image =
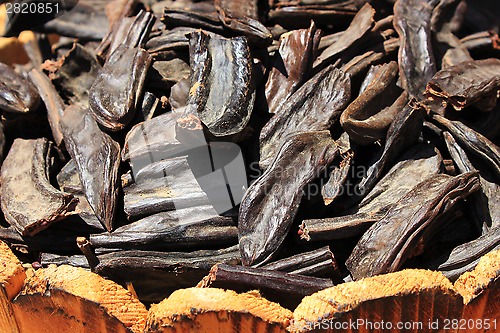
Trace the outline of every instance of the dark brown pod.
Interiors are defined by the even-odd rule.
[[[0,175],[1,191],[1,207],[7,221],[11,224],[23,235],[33,235],[48,227],[54,222],[75,213],[74,209],[78,201],[70,194],[59,191],[50,184],[49,179],[52,166],[53,152],[53,145],[46,139],[28,140],[16,139],[13,144],[2,166]]]
[[[107,134],[103,133],[89,111],[74,105],[67,108],[61,121],[61,127],[64,137],[66,148],[76,164],[81,184],[90,205],[99,219],[99,220],[108,231],[112,231],[117,196],[118,192],[118,174],[120,162],[120,145],[114,141]]]
[[[139,106],[147,73],[152,60],[149,53],[139,48],[130,48],[126,45],[120,45],[110,56],[110,57],[98,74],[96,79],[90,88],[89,93],[89,103],[92,114],[99,123],[107,129],[113,131],[118,131],[124,128],[133,119],[136,110]]]
[[[386,136],[385,144],[381,154],[376,161],[369,168],[366,174],[358,185],[360,193],[366,193],[371,190],[392,162],[399,157],[400,154],[417,142],[422,128],[425,111],[421,106],[410,101],[401,111],[397,113],[388,130]]]
[[[290,228],[303,195],[305,186],[311,181],[318,177],[327,165],[339,154],[339,149],[327,130],[320,132],[302,132],[289,136],[282,145],[273,162],[260,178],[255,181],[247,190],[240,205],[238,231],[243,265],[260,265],[270,260],[280,247]]]
[[[6,112],[19,113],[24,113],[34,111],[38,106],[40,101],[40,97],[34,85],[15,72],[13,68],[0,62],[0,109]]]
[[[474,268],[481,257],[491,251],[500,249],[500,227],[497,226],[476,239],[466,243],[464,243],[456,247],[448,254],[440,256],[425,265],[426,268],[441,271],[448,278],[453,281],[457,279],[461,274]]]
[[[400,36],[401,42],[398,59],[400,70],[401,79],[404,87],[412,97],[422,100],[425,87],[432,77],[436,72],[436,68],[431,39],[431,19],[433,7],[430,0],[397,0],[394,6],[394,27]]]
[[[158,251],[188,249],[214,248],[219,245],[234,245],[237,241],[237,229],[232,218],[219,216],[211,205],[202,205],[163,212],[145,217],[137,221],[118,228],[110,233],[95,234],[90,236],[91,243],[96,247],[148,250]]]
[[[500,226],[500,196],[497,194],[500,193],[500,185],[488,179],[490,178],[487,171],[486,173],[484,169],[480,171],[481,190],[476,193],[472,194],[469,200],[471,207],[471,212],[478,225],[478,229],[483,232],[487,232],[490,228]],[[472,164],[466,153],[449,132],[443,132],[443,136],[450,154],[458,169],[461,173],[478,171]],[[487,175],[488,180],[482,175]]]
[[[357,41],[371,29],[374,23],[375,10],[370,4],[366,3],[358,12],[352,21],[349,27],[344,31],[342,33],[337,40],[330,45],[318,56],[314,62],[314,67],[318,67],[324,64],[333,62],[339,54]]]
[[[311,74],[313,60],[316,54],[320,38],[320,31],[312,21],[309,29],[302,29],[283,34],[280,38],[278,50],[271,60],[272,66],[265,87],[265,92],[269,113],[278,113],[289,97],[308,79]]]
[[[358,144],[367,145],[384,138],[387,130],[395,116],[403,107],[407,101],[406,95],[402,96],[397,104],[393,107],[390,105],[395,101],[401,90],[396,87],[396,79],[398,71],[398,66],[396,62],[392,62],[381,66],[381,68],[374,77],[372,81],[366,88],[342,113],[340,120],[341,125],[345,131],[349,134],[350,138]]]
[[[224,264],[216,264],[210,271],[209,275],[202,280],[197,287],[203,287],[234,288],[242,287],[246,289],[259,289],[265,291],[277,292],[281,295],[285,294],[288,296],[303,297],[333,286],[331,279],[306,276],[302,275],[251,267],[239,266],[231,266]]]
[[[284,139],[290,134],[302,131],[320,131],[328,129],[336,122],[350,99],[351,93],[351,85],[349,75],[331,65],[314,76],[300,87],[285,103],[278,114],[277,114],[265,125],[260,134],[260,157],[259,166],[264,169],[267,168],[275,156],[277,149],[282,144]]]
[[[213,265],[220,263],[231,265],[236,265],[240,263],[238,247],[236,245],[228,248],[209,250],[200,250],[189,252],[162,252],[133,250],[123,251],[117,251],[97,256],[100,263],[93,269],[97,273],[120,283],[132,283],[139,299],[145,302],[159,302],[175,290],[195,286],[210,270]]]
[[[416,145],[407,151],[401,158],[387,173],[355,208],[343,212],[343,216],[319,219],[307,219],[302,222],[299,232],[300,238],[309,241],[336,240],[359,235],[384,216],[391,207],[424,179],[437,175],[440,171],[443,160],[438,151],[431,145]]]
[[[78,43],[74,43],[72,48],[67,54],[62,57],[62,63],[56,71],[50,77],[55,86],[57,86],[61,95],[71,104],[78,104],[84,107],[88,107],[89,103],[88,91],[92,84],[96,78],[101,66],[93,53]]]
[[[29,72],[29,78],[35,85],[47,109],[47,116],[54,140],[57,146],[61,145],[63,141],[63,136],[60,127],[60,123],[64,110],[66,106],[60,95],[47,76],[41,71],[35,68]]]
[[[434,227],[433,223],[439,215],[446,213],[458,201],[465,198],[481,187],[477,173],[466,173],[455,177],[440,175],[425,180],[408,193],[391,208],[384,217],[373,225],[361,238],[346,262],[347,266],[355,280],[379,274],[396,271],[414,251],[417,244],[425,231]]]
[[[239,34],[246,36],[253,44],[260,45],[267,45],[272,43],[272,35],[266,26],[259,21],[258,12],[258,0],[215,0],[214,5],[219,15],[219,19],[225,27]]]
[[[491,58],[484,60],[473,60],[460,63],[442,70],[435,74],[427,85],[425,95],[430,99],[438,99],[450,104],[458,111],[478,101],[483,98],[488,98],[492,95],[495,95],[500,89],[500,59]]]
[[[211,134],[218,136],[227,136],[239,133],[247,124],[251,115],[255,94],[252,79],[252,59],[250,55],[250,51],[245,38],[239,37],[228,39],[215,35],[211,37],[202,31],[197,31],[190,34],[191,86],[188,103],[197,113],[202,121],[207,127]]]
[[[87,199],[83,188],[81,184],[75,161],[72,158],[61,170],[57,175],[57,183],[62,191],[73,194],[78,200],[78,203],[76,209],[78,216],[89,226],[94,229],[104,231],[105,229],[94,212]]]
[[[159,212],[185,208],[195,206],[208,205],[209,201],[207,196],[198,183],[190,167],[186,156],[181,156],[155,162],[141,169],[139,173],[136,172],[135,183],[124,188],[124,210],[128,217],[132,218],[150,215]],[[152,174],[154,175],[145,175],[146,173]]]
[[[340,274],[339,268],[333,254],[328,246],[325,246],[312,251],[304,252],[269,263],[260,268],[271,270],[286,272],[292,274],[297,274],[309,276],[339,278]]]
[[[400,46],[400,38],[390,38],[373,46],[363,54],[352,57],[346,58],[345,64],[340,68],[353,78],[355,78],[367,72],[370,66],[380,64],[388,61],[393,58]]]
[[[454,138],[466,151],[482,160],[495,174],[497,180],[500,180],[500,148],[481,134],[468,127],[459,121],[448,120],[448,119],[436,114],[432,116],[435,121],[438,125],[447,129],[452,134]]]

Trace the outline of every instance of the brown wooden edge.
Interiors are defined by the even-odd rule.
[[[46,333],[63,332],[131,332],[138,333],[143,332],[147,314],[146,307],[128,291],[114,282],[103,278],[98,275],[83,269],[65,265],[57,266],[53,265],[46,268],[38,269],[31,278],[26,279],[22,290],[12,302],[15,316],[21,332],[42,332]]]
[[[4,243],[0,241],[0,285],[1,283],[0,292],[0,332],[13,333],[18,333],[19,331],[17,324],[14,318],[11,301],[20,291],[23,285],[26,275],[25,271],[17,257],[13,254],[8,246]]]
[[[318,330],[326,332],[372,332],[376,331],[411,332],[500,332],[500,307],[498,299],[500,284],[500,251],[494,251],[482,257],[476,268],[471,272],[463,274],[454,285],[439,272],[424,270],[410,269],[347,283],[326,289],[304,298],[294,312],[294,319],[288,328],[289,332],[308,332]],[[408,326],[403,330],[394,329],[399,323]],[[365,321],[359,325],[351,325],[359,320]],[[489,330],[485,328],[486,321],[490,323]],[[388,330],[388,325],[392,325],[394,330]]]
[[[152,306],[149,312],[146,328],[146,332],[160,332],[164,333],[171,332],[263,332],[285,332],[292,318],[292,312],[278,305],[263,298],[256,292],[251,292],[239,294],[233,291],[214,288],[188,288],[175,291],[171,296],[158,304]]]
[[[439,272],[411,269],[347,283],[323,290],[305,298],[293,313],[263,298],[256,292],[238,294],[232,291],[212,288],[189,288],[176,291],[170,297],[151,307],[148,314],[145,308],[131,293],[115,283],[85,270],[64,265],[59,267],[53,266],[38,270],[27,277],[19,261],[5,244],[0,241],[0,273],[1,285],[0,332],[45,332],[49,333],[68,332],[245,332],[307,332],[317,330],[334,332],[375,332],[365,325],[356,328],[336,329],[335,324],[362,319],[375,325],[388,321],[394,325],[398,322],[413,323],[422,322],[423,327],[414,327],[403,332],[444,331],[442,326],[446,319],[455,319],[467,324],[467,320],[497,320],[495,329],[486,330],[477,325],[472,328],[446,330],[446,332],[491,332],[500,331],[500,307],[498,299],[500,286],[500,251],[492,252],[484,256],[474,270],[464,274],[453,284]],[[440,330],[429,329],[429,324],[437,321],[441,324]]]

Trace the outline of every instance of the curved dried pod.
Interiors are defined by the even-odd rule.
[[[350,322],[357,323],[352,330],[342,329],[343,332],[362,331],[372,331],[368,328],[367,323],[377,323],[381,325],[385,323],[394,323],[398,320],[405,322],[417,323],[416,318],[425,318],[421,328],[403,331],[415,333],[426,331],[427,319],[441,321],[445,318],[460,318],[463,305],[461,297],[454,289],[452,284],[439,272],[413,269],[367,278],[360,281],[344,283],[318,292],[310,296],[305,297],[294,312],[294,319],[287,331],[295,333],[303,333],[328,328],[327,332],[337,332],[336,327],[343,327]],[[380,331],[392,331],[383,329]]]
[[[210,200],[199,184],[188,162],[187,156],[180,156],[152,163],[135,174],[135,183],[124,188],[124,209],[127,217],[131,218],[146,216],[160,212],[197,206],[208,205]],[[156,173],[150,176],[140,177],[148,169],[152,169],[156,169]]]
[[[120,162],[120,146],[108,135],[102,132],[98,125],[88,110],[83,109],[76,105],[72,105],[65,110],[64,115],[61,121],[61,129],[63,133],[66,147],[73,160],[75,161],[81,184],[89,203],[99,220],[108,231],[111,231],[113,223],[115,212],[116,201],[118,193],[118,174]]]
[[[22,332],[46,333],[53,332],[73,332],[138,333],[143,332],[146,323],[147,311],[144,305],[128,291],[124,289],[119,285],[81,268],[77,268],[66,265],[58,266],[52,265],[47,268],[37,270],[32,277],[26,280],[23,289],[12,302],[15,316]]]
[[[95,55],[83,46],[75,42],[72,48],[61,58],[62,62],[55,72],[49,75],[52,81],[60,90],[61,95],[72,104],[78,104],[84,107],[88,107],[89,95],[88,97],[89,90],[96,78],[101,67]]]
[[[282,297],[286,297],[288,302],[292,298],[300,298],[314,293],[334,285],[330,278],[322,278],[297,274],[274,270],[237,265],[215,264],[211,269],[209,274],[201,280],[197,287],[203,288],[212,287],[217,287],[231,289],[240,289],[251,290],[255,289],[267,292],[276,293]]]
[[[276,333],[280,332],[285,333],[292,317],[292,312],[278,305],[263,298],[256,292],[238,294],[233,291],[214,288],[189,288],[176,291],[160,303],[152,306],[149,312],[145,332],[151,333],[184,332],[200,333],[205,332],[238,332],[251,331],[255,333],[271,332]],[[187,320],[179,320],[183,317]]]
[[[500,226],[500,196],[497,194],[500,193],[500,185],[492,181],[488,180],[490,175],[483,167],[479,172],[481,185],[481,190],[476,193],[472,194],[469,200],[471,207],[471,212],[479,230],[486,233],[490,227],[495,227]],[[457,168],[461,173],[479,171],[473,166],[466,153],[450,133],[445,131],[443,133],[443,137],[447,146],[450,155]],[[488,179],[484,177],[486,175]]]
[[[265,92],[269,113],[279,113],[279,111],[286,101],[303,83],[311,75],[312,63],[318,47],[321,36],[321,31],[317,29],[315,24],[312,20],[309,29],[302,29],[288,32],[280,36],[279,48],[271,60],[272,66],[265,87]]]
[[[181,142],[176,139],[176,133],[175,129],[178,120],[182,118],[183,114],[179,112],[169,112],[145,121],[133,126],[127,134],[121,157],[123,161],[129,160],[134,168],[138,170],[147,165],[161,159],[165,156],[174,156],[177,149],[181,146]],[[138,166],[133,166],[135,162]]]
[[[373,225],[368,230],[361,238],[346,262],[346,266],[355,280],[383,273],[395,272],[413,252],[424,232],[431,230],[437,227],[432,223],[437,221],[436,217],[445,213],[451,209],[456,202],[467,197],[480,188],[478,173],[467,173],[452,177],[444,174],[429,178],[418,185],[397,202],[387,213],[384,217]]]
[[[121,130],[133,119],[136,109],[140,107],[140,102],[147,73],[152,61],[152,58],[147,51],[139,48],[130,48],[126,45],[120,45],[110,56],[108,60],[105,64],[99,71],[96,79],[93,83],[89,90],[89,99],[90,109],[97,122],[107,129],[113,131],[117,131]]]
[[[218,137],[231,135],[239,133],[247,124],[251,115],[255,97],[254,84],[252,80],[252,61],[250,50],[244,37],[239,37],[228,39],[216,35],[210,36],[201,30],[189,34],[190,43],[191,85],[188,102],[196,112],[211,134]]]
[[[314,68],[319,67],[326,63],[332,63],[338,55],[352,45],[366,34],[373,26],[375,22],[374,20],[375,10],[369,3],[366,3],[357,13],[352,20],[348,28],[342,32],[338,39],[336,40],[330,45],[318,56],[314,62]]]
[[[75,207],[78,201],[73,195],[59,191],[50,184],[49,180],[53,156],[53,146],[46,138],[33,140],[16,139],[13,144],[2,166],[0,176],[1,207],[7,221],[14,226],[23,235],[33,235],[46,228],[52,223],[74,213]]]
[[[420,105],[410,101],[405,105],[401,111],[397,113],[390,126],[387,132],[384,147],[381,153],[377,159],[368,169],[367,173],[359,183],[358,188],[361,194],[365,194],[372,189],[391,163],[398,158],[400,154],[417,142],[419,136],[422,128],[425,111]]]
[[[387,212],[399,200],[423,180],[435,176],[440,172],[443,159],[437,149],[430,145],[416,145],[410,149],[401,158],[374,187],[359,204],[356,208],[345,212],[346,215],[320,219],[308,219],[303,221],[299,230],[300,238],[309,241],[316,241],[342,239],[362,234],[373,224],[382,218]]]
[[[164,24],[170,27],[191,27],[206,30],[220,34],[224,34],[224,26],[220,21],[219,16],[212,2],[188,2],[190,3],[185,3],[181,6],[172,6],[164,7],[163,14],[161,19]]]
[[[492,251],[499,250],[500,248],[500,227],[496,227],[491,229],[479,237],[469,242],[460,245],[456,247],[448,254],[439,256],[431,262],[425,264],[425,266],[433,270],[439,270],[449,279],[453,281],[460,277],[464,273],[476,267],[482,256]]]
[[[94,247],[166,251],[166,250],[191,249],[197,249],[211,247],[218,245],[231,245],[236,243],[238,231],[232,218],[219,216],[213,207],[208,205],[203,205],[162,212],[148,216],[129,224],[120,227],[110,233],[92,234],[89,239]]]
[[[78,199],[78,203],[76,209],[78,215],[85,223],[87,225],[95,230],[105,231],[105,229],[97,217],[89,203],[85,195],[84,190],[81,184],[75,161],[71,159],[60,171],[57,175],[56,179],[60,190],[73,194]]]
[[[323,170],[337,157],[339,150],[336,143],[330,136],[330,131],[302,132],[289,136],[282,145],[273,162],[260,178],[255,181],[247,190],[240,205],[238,231],[243,265],[258,265],[269,261],[279,248],[288,233],[302,198],[304,188],[311,181],[318,177]]]
[[[3,63],[0,63],[0,110],[13,113],[25,113],[34,111],[38,106],[40,102],[40,97],[36,88],[32,83],[15,72],[13,68]]]
[[[272,35],[268,28],[259,21],[258,12],[258,0],[215,0],[214,5],[219,15],[219,19],[225,27],[237,33],[246,36],[251,44],[262,45],[268,45],[272,43]]]
[[[119,250],[107,249],[112,252],[97,255],[98,264],[93,271],[98,274],[123,285],[131,282],[141,302],[160,302],[172,292],[181,288],[193,287],[208,273],[213,265],[220,263],[231,265],[240,265],[239,249],[237,245],[226,248],[218,249],[198,250],[190,252],[160,252],[148,250],[144,251],[138,250]],[[70,256],[67,260],[73,260],[78,259]],[[88,267],[88,262],[84,259]]]
[[[61,146],[63,138],[60,127],[60,121],[66,106],[60,95],[48,77],[40,69],[33,68],[29,73],[29,78],[35,85],[44,103],[47,110],[47,117],[56,145]]]
[[[399,38],[390,38],[378,44],[373,46],[369,50],[362,54],[351,58],[348,58],[346,63],[340,68],[354,79],[359,75],[364,73],[368,70],[370,66],[383,63],[391,60],[396,52],[400,47],[401,42]]]
[[[363,145],[368,145],[385,137],[386,132],[395,116],[404,106],[407,102],[407,95],[403,94],[391,107],[390,103],[394,101],[397,95],[399,89],[395,86],[398,69],[398,65],[395,61],[388,64],[382,65],[373,78],[371,82],[366,88],[342,113],[340,119],[340,123],[343,129],[348,133],[350,138],[357,143]]]
[[[437,114],[433,114],[432,119],[442,127],[446,128],[463,149],[481,159],[484,163],[490,167],[495,174],[497,180],[500,179],[500,148],[481,134],[468,127],[459,121],[449,120]]]
[[[17,294],[21,291],[26,275],[25,269],[6,243],[0,241],[0,261],[3,267],[0,271],[0,327],[4,332],[15,333],[19,333],[19,329],[13,311],[11,302]]]
[[[394,6],[394,27],[400,37],[401,42],[401,46],[399,50],[398,60],[402,82],[404,87],[408,92],[410,96],[421,100],[426,86],[436,72],[436,68],[431,39],[431,18],[434,5],[432,0],[397,0]]]
[[[285,103],[278,114],[272,117],[263,128],[260,134],[260,159],[259,164],[261,168],[266,169],[274,159],[278,149],[288,135],[303,131],[320,131],[329,129],[340,116],[351,97],[351,84],[349,75],[338,69],[333,66],[329,66],[314,76],[300,87]]]
[[[440,1],[434,9],[431,19],[431,29],[433,33],[434,40],[435,54],[437,59],[441,58],[441,69],[452,66],[464,61],[473,60],[466,47],[461,43],[459,39],[454,33],[459,29],[462,24],[463,18],[467,9],[467,6],[465,2],[458,0],[447,0],[445,1]]]
[[[444,69],[435,74],[427,85],[425,92],[425,96],[429,99],[436,99],[450,104],[458,111],[484,98],[489,98],[493,95],[497,95],[500,90],[500,60],[495,58],[481,60],[470,60]]]

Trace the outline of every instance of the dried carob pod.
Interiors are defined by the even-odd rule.
[[[385,216],[372,226],[361,238],[346,262],[347,266],[355,280],[374,275],[396,271],[414,251],[415,247],[426,229],[432,228],[436,217],[447,212],[458,201],[465,198],[481,187],[477,173],[467,173],[454,177],[443,175],[439,175],[424,181],[418,185],[401,199],[389,210]]]
[[[311,21],[311,26],[307,29],[302,29],[290,32],[285,34],[280,37],[279,48],[271,60],[272,66],[265,87],[265,92],[268,109],[270,113],[279,113],[286,100],[311,76],[312,65],[321,37],[321,31],[317,29],[315,24]]]
[[[492,59],[466,61],[442,70],[435,74],[427,85],[425,95],[430,99],[436,99],[451,104],[455,109],[459,111],[483,98],[488,98],[493,95],[496,97],[500,88],[500,59],[490,58]]]
[[[359,189],[360,193],[366,193],[371,190],[383,174],[389,165],[406,149],[416,143],[420,134],[423,123],[424,113],[423,107],[410,101],[405,105],[401,111],[397,113],[388,130],[386,136],[385,144],[383,149],[377,160],[370,166],[366,174],[359,184]]]
[[[436,66],[432,47],[431,32],[431,19],[434,1],[428,0],[397,0],[394,6],[394,26],[400,37],[401,41],[401,45],[398,59],[403,86],[411,96],[421,100],[426,86],[436,72]]]
[[[349,101],[351,94],[351,86],[349,76],[340,70],[333,67],[329,66],[314,76],[300,87],[293,95],[289,97],[279,112],[265,125],[260,134],[260,157],[259,166],[264,169],[267,168],[275,156],[277,149],[286,137],[291,134],[302,131],[320,131],[329,129],[338,119]]]
[[[187,156],[181,156],[153,163],[146,167],[136,174],[135,183],[124,188],[124,209],[128,217],[140,217],[149,215],[163,211],[186,208],[194,206],[208,205],[209,201],[207,196],[198,183],[189,165]],[[145,175],[149,169],[156,169],[156,175]]]
[[[242,261],[244,265],[253,265],[262,264],[270,260],[280,247],[290,228],[303,195],[303,190],[307,184],[319,176],[325,168],[339,153],[338,147],[327,130],[320,132],[302,132],[291,136],[284,142],[274,160],[264,174],[248,188],[240,206],[238,227],[240,248],[242,253]]]
[[[398,66],[396,62],[392,62],[381,66],[381,68],[373,78],[372,82],[365,89],[344,111],[340,118],[340,122],[343,128],[349,135],[352,140],[359,144],[366,145],[370,144],[385,137],[386,132],[395,116],[407,102],[406,95],[401,96],[396,104],[396,98],[400,93],[401,90],[396,87],[395,83],[398,71]],[[391,105],[394,101],[394,107]]]
[[[299,231],[300,238],[309,241],[338,240],[362,234],[366,230],[385,215],[389,209],[395,205],[401,198],[416,186],[424,179],[437,175],[441,170],[442,158],[438,151],[431,145],[422,145],[413,146],[387,173],[355,208],[345,211],[341,216],[317,219],[307,219],[302,222]]]
[[[36,88],[32,83],[15,72],[13,68],[3,63],[0,63],[0,110],[13,113],[25,113],[34,111],[38,106],[40,101],[40,97]]]
[[[340,35],[338,39],[329,46],[318,56],[314,62],[314,67],[318,67],[326,63],[332,63],[339,54],[357,41],[371,29],[374,23],[374,19],[375,11],[371,5],[367,3],[361,8],[353,19],[349,27]]]
[[[258,4],[258,0],[215,0],[214,5],[219,15],[219,19],[225,27],[237,33],[245,36],[253,43],[257,45],[269,45],[272,41],[272,35],[268,28],[259,21]]]
[[[121,45],[111,54],[108,60],[99,72],[96,79],[90,88],[89,93],[89,97],[90,109],[93,115],[100,125],[111,131],[118,131],[123,129],[133,119],[136,110],[140,105],[144,84],[149,67],[152,61],[152,57],[145,50],[138,48],[130,48],[126,45]]]
[[[333,286],[331,279],[306,276],[302,275],[251,267],[239,266],[232,266],[224,264],[216,264],[210,271],[209,275],[202,280],[197,287],[206,287],[235,288],[242,287],[246,289],[253,289],[257,288],[266,291],[277,292],[281,294],[287,294],[288,296],[303,297]]]
[[[35,85],[47,109],[47,116],[54,139],[57,146],[61,145],[63,141],[63,135],[60,126],[61,119],[66,105],[48,77],[41,71],[35,68],[29,72],[29,78]]]
[[[122,251],[115,251],[97,256],[99,263],[95,268],[94,272],[121,283],[132,282],[139,298],[143,301],[152,302],[159,302],[174,290],[184,287],[193,287],[209,272],[211,267],[218,263],[230,265],[238,265],[240,261],[238,247],[235,245],[227,248],[207,250],[200,250],[189,252],[164,252],[132,250]]]
[[[215,35],[211,37],[203,31],[197,31],[190,34],[191,85],[188,103],[207,127],[210,133],[218,137],[228,136],[239,133],[247,124],[251,115],[255,97],[254,84],[252,80],[252,60],[250,56],[250,51],[245,38],[239,37],[228,39]]]
[[[1,207],[6,219],[23,235],[33,235],[48,227],[54,222],[73,214],[77,201],[71,194],[62,192],[53,187],[49,181],[52,170],[53,148],[52,144],[46,139],[28,140],[16,139],[13,144],[2,166],[0,175],[1,191]]]
[[[450,120],[436,114],[431,117],[438,125],[447,129],[458,143],[463,147],[463,149],[481,159],[495,174],[497,180],[500,179],[500,148],[484,136],[463,124],[462,122]]]
[[[112,231],[118,192],[118,174],[120,162],[120,146],[109,136],[100,130],[98,125],[88,110],[87,110],[74,105],[67,108],[61,121],[61,129],[63,133],[66,147],[73,160],[75,161],[81,183],[89,203],[99,220],[108,231]]]
[[[202,205],[163,212],[145,217],[137,221],[118,228],[110,233],[95,234],[90,236],[91,243],[96,247],[149,250],[158,251],[180,249],[191,249],[212,248],[218,245],[231,245],[237,242],[237,229],[232,218],[219,216],[212,206]]]

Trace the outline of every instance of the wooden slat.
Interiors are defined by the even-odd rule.
[[[459,332],[484,332],[488,321],[490,328],[487,332],[500,332],[500,249],[482,257],[474,270],[463,274],[454,284],[455,288],[464,298],[466,304],[462,317],[461,315],[462,322],[458,324],[464,327]]]
[[[148,310],[131,293],[119,285],[86,270],[65,265],[57,266],[53,265],[45,269],[40,269],[35,272],[34,276],[26,280],[24,287],[17,297],[12,301],[14,313],[21,332],[40,333],[71,332],[100,332],[104,333],[137,332],[143,332]]]
[[[190,288],[176,291],[171,296],[160,303],[152,306],[149,312],[146,327],[146,332],[207,333],[235,333],[284,332],[292,317],[292,313],[288,310],[263,298],[256,292],[238,294],[233,291],[214,288]]]
[[[14,318],[12,307],[10,302],[22,288],[26,276],[25,271],[18,259],[4,242],[0,241],[0,320],[0,332],[11,333],[18,333],[19,331]]]
[[[316,329],[322,329],[326,332],[385,332],[389,326],[379,326],[384,322],[396,327],[400,322],[410,326],[403,332],[425,332],[430,319],[441,321],[445,318],[456,318],[461,314],[463,306],[462,297],[454,291],[453,286],[445,276],[438,272],[412,269],[368,278],[355,282],[350,282],[326,289],[304,298],[294,312],[294,322],[289,328],[289,332],[306,332]],[[360,323],[355,326],[349,324],[359,319],[365,320],[365,323]],[[386,330],[377,330],[377,326]]]

